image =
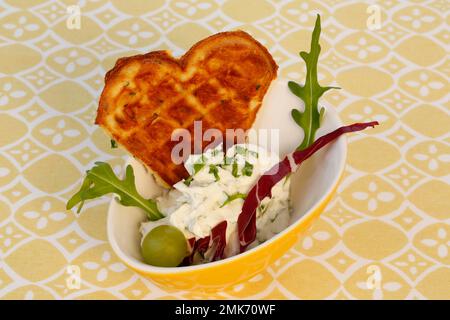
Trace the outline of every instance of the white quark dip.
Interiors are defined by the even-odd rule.
[[[190,178],[179,182],[169,191],[162,196],[156,199],[159,209],[166,217],[157,221],[149,221],[141,224],[142,239],[155,227],[161,225],[173,225],[182,231],[187,239],[194,237],[198,239],[210,235],[211,229],[224,220],[227,220],[227,246],[225,250],[225,256],[231,256],[239,252],[239,244],[237,234],[237,221],[244,202],[243,198],[255,184],[259,177],[280,161],[279,157],[255,145],[239,144],[228,149],[225,156],[221,144],[214,149],[210,149],[201,155],[191,155],[185,163],[185,167],[191,176]],[[267,240],[284,229],[288,226],[290,216],[289,195],[290,183],[289,178],[285,178],[272,188],[272,198],[265,198],[257,211],[257,238],[250,248]]]

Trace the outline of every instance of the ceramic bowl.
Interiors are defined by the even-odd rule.
[[[126,265],[166,289],[211,291],[220,290],[250,278],[265,269],[295,244],[301,235],[313,220],[318,217],[332,197],[338,185],[344,170],[347,151],[346,138],[341,136],[338,140],[325,147],[300,166],[299,170],[291,177],[291,201],[293,209],[290,225],[283,231],[264,243],[239,255],[219,261],[201,265],[171,268],[164,268],[148,265],[143,262],[140,253],[140,240],[139,225],[146,217],[140,209],[122,206],[112,199],[109,207],[107,227],[108,238],[113,250]],[[279,148],[281,157],[295,149],[303,137],[302,131],[293,121],[290,114],[292,107],[303,108],[301,101],[287,90],[287,80],[273,81],[253,128],[279,129],[280,143]],[[143,196],[154,197],[161,193],[161,188],[157,186],[153,178],[138,161],[131,158],[128,163],[132,165],[135,172],[137,189]],[[326,110],[324,120],[316,136],[318,137],[333,130],[342,125],[336,112],[331,106],[323,105]]]

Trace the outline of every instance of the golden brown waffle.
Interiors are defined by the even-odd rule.
[[[172,185],[188,175],[182,164],[178,166],[171,161],[172,147],[179,142],[170,141],[172,132],[178,128],[185,128],[193,132],[193,122],[201,119],[203,131],[215,127],[225,134],[225,129],[250,129],[270,83],[276,76],[278,67],[267,49],[244,31],[217,33],[197,43],[181,59],[175,59],[166,51],[157,51],[119,59],[114,68],[105,75],[105,86],[100,99],[96,123],[103,127],[116,141],[147,166],[164,185]]]

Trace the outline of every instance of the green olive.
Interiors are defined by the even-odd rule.
[[[165,267],[176,267],[181,263],[187,254],[187,242],[183,233],[177,227],[166,225],[161,225],[151,230],[145,237],[142,243],[141,253],[146,263],[154,266]]]

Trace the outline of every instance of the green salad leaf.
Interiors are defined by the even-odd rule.
[[[83,205],[86,200],[97,198],[110,193],[114,193],[119,197],[118,200],[123,206],[133,206],[138,207],[144,210],[150,220],[157,220],[163,218],[164,216],[158,209],[155,201],[151,199],[144,199],[137,191],[135,185],[135,178],[132,165],[127,165],[125,177],[122,181],[117,177],[108,163],[102,162],[96,162],[94,167],[88,171],[80,189],[67,203],[66,208],[70,209],[79,204],[78,211],[79,213]]]
[[[325,111],[322,107],[319,111],[318,102],[319,98],[327,91],[331,89],[340,89],[337,87],[321,87],[318,81],[317,66],[321,48],[319,40],[321,29],[320,15],[317,15],[315,26],[312,35],[310,52],[308,53],[304,51],[300,52],[300,57],[305,61],[306,67],[306,78],[304,86],[292,81],[287,84],[291,92],[303,100],[305,107],[303,112],[297,109],[292,109],[291,114],[294,120],[304,131],[304,139],[297,149],[298,150],[302,150],[311,145],[314,141],[316,132],[320,126]]]

